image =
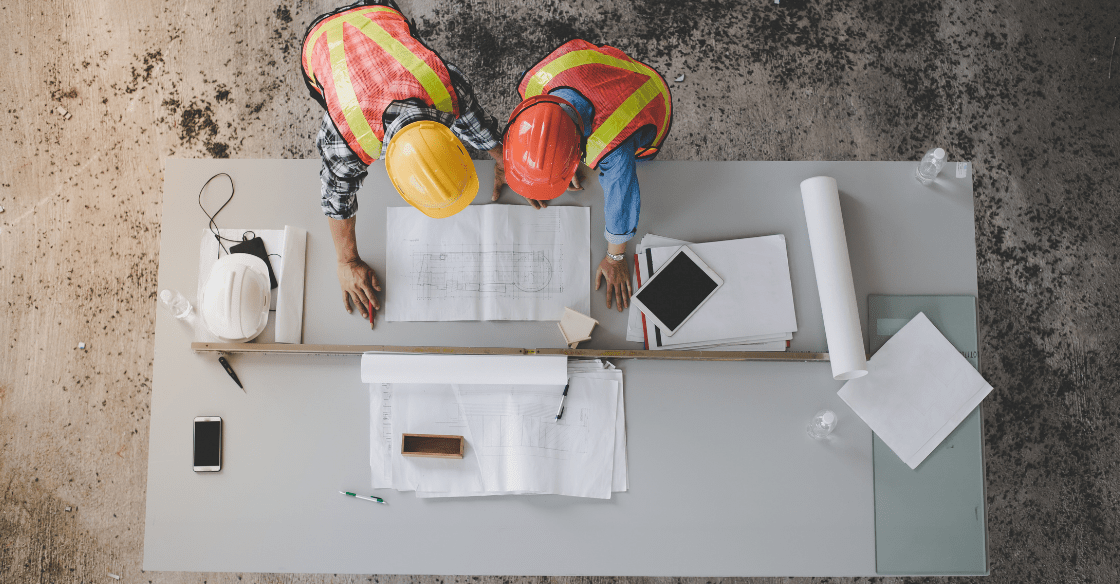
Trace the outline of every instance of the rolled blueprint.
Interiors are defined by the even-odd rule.
[[[867,366],[862,334],[836,180],[831,177],[819,176],[801,181],[801,188],[815,273],[822,309],[830,362],[834,379],[847,380],[867,375]]]

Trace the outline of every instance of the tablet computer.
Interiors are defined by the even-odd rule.
[[[688,247],[682,246],[633,296],[631,301],[664,332],[669,336],[673,335],[725,282],[714,272]]]

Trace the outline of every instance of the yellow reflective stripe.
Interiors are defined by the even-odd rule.
[[[643,108],[659,95],[661,95],[659,79],[651,78],[627,98],[594,132],[587,140],[586,156],[585,160],[589,162],[596,160],[602,151],[618,136]]]
[[[337,15],[329,18],[316,29],[305,42],[304,47],[304,61],[310,66],[312,62],[313,49],[317,42],[327,30],[336,26],[341,29],[342,23],[333,21]],[[361,9],[353,13],[356,15],[363,15],[381,11],[392,11],[392,9],[384,6],[379,6]],[[314,83],[315,79],[313,70],[306,71],[310,80]]]
[[[343,115],[351,131],[362,148],[371,158],[376,159],[380,156],[382,144],[370,126],[362,110],[351,81],[348,70],[343,42],[343,27],[331,27],[327,32],[327,41],[335,89]]]
[[[637,61],[620,59],[592,50],[579,50],[564,54],[540,69],[530,79],[526,87],[526,98],[541,94],[545,86],[556,76],[569,69],[587,64],[600,64],[611,66],[647,76],[649,80],[644,84],[621,105],[588,140],[587,160],[594,160],[599,152],[609,144],[650,101],[659,93],[663,96],[665,103],[664,119],[654,140],[654,145],[661,140],[668,129],[671,115],[671,95],[662,78],[651,68]],[[595,147],[596,155],[592,155],[592,140],[605,137],[609,134],[610,138]],[[624,120],[618,118],[620,112],[630,112]],[[608,130],[608,125],[618,125],[617,131]],[[640,105],[630,111],[631,104],[640,101]],[[643,95],[635,100],[639,94]]]
[[[357,14],[349,15],[341,17],[348,23],[356,27],[395,59],[419,81],[438,110],[446,112],[453,112],[452,99],[447,89],[438,75],[425,61],[416,55],[403,44],[374,22]]]
[[[662,139],[669,128],[671,117],[672,108],[671,99],[671,94],[666,84],[659,74],[651,68],[640,63],[636,63],[647,70],[652,82],[655,81],[659,87],[658,91],[662,93],[664,101],[664,118],[659,130],[652,144],[659,144]]]
[[[556,76],[568,69],[587,64],[603,64],[645,75],[649,74],[645,71],[638,68],[636,62],[632,61],[619,59],[593,50],[579,50],[564,54],[537,71],[529,81],[526,88],[526,98],[540,94],[544,86]]]

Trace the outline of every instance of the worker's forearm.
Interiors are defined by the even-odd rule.
[[[625,254],[626,247],[626,243],[624,242],[622,243],[608,243],[607,252],[613,254]]]
[[[328,218],[331,235],[336,252],[337,259],[339,263],[346,263],[360,259],[356,244],[356,235],[355,231],[356,219],[356,215],[348,219],[342,220]]]

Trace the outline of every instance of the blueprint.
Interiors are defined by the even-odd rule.
[[[451,217],[433,220],[411,207],[391,207],[387,214],[386,319],[393,321],[510,320],[559,320],[566,306],[587,315],[590,311],[590,211],[581,207],[550,207],[540,211],[524,205],[474,205]]]
[[[530,386],[455,386],[458,402],[471,436],[484,490],[493,493],[552,493],[579,497],[610,498],[612,489],[618,382],[580,377],[571,380],[563,419],[555,419],[562,387]]]
[[[363,354],[362,380],[370,384],[370,458],[372,487],[414,491],[417,497],[428,498],[524,494],[551,494],[608,499],[612,492],[628,491],[624,405],[622,372],[599,360],[578,361],[554,356],[494,357],[487,356],[401,355]],[[464,459],[404,457],[400,455],[402,433],[457,435],[465,438]],[[563,418],[555,419],[566,382],[569,387]],[[448,374],[470,383],[446,383]],[[401,374],[411,370],[409,379]]]

